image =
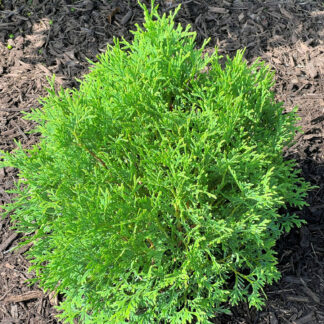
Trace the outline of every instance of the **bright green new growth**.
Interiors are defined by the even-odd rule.
[[[283,114],[282,103],[276,103],[270,89],[273,84],[273,75],[265,65],[257,61],[249,68],[243,59],[240,51],[222,70],[217,52],[210,56],[202,55],[203,49],[195,50],[195,34],[174,25],[174,15],[159,17],[154,7],[150,14],[144,6],[145,32],[138,27],[132,44],[118,41],[103,54],[81,84],[80,90],[61,90],[58,96],[53,89],[44,101],[44,110],[32,112],[27,118],[40,123],[36,131],[43,133],[40,143],[28,151],[20,147],[12,154],[4,154],[4,166],[14,166],[20,169],[19,195],[14,204],[6,206],[20,231],[33,234],[30,239],[34,244],[29,253],[41,287],[64,294],[66,298],[59,308],[63,311],[61,318],[71,324],[75,318],[80,323],[185,323],[197,319],[199,323],[207,323],[209,318],[242,300],[248,300],[250,306],[262,307],[264,297],[262,288],[280,277],[274,250],[275,243],[282,233],[301,223],[294,215],[282,214],[287,206],[303,206],[308,184],[299,178],[294,162],[283,161],[282,148],[290,144],[295,134],[296,112]]]

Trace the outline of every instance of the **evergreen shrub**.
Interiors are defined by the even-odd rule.
[[[291,144],[296,132],[296,111],[284,113],[282,103],[276,103],[272,90],[274,76],[266,65],[258,61],[248,66],[241,51],[222,68],[217,50],[211,55],[203,55],[206,41],[200,50],[195,48],[195,33],[174,24],[176,11],[168,16],[159,16],[155,6],[149,11],[143,6],[145,17],[144,30],[137,26],[132,43],[115,40],[81,82],[79,89],[49,90],[49,96],[43,99],[43,110],[34,110],[25,117],[38,123],[35,131],[42,134],[40,142],[28,150],[19,145],[13,153],[2,153],[2,165],[19,168],[20,175],[14,203],[6,206],[6,212],[11,213],[17,230],[27,234],[25,243],[34,242],[29,254],[38,283],[46,290],[63,294],[65,298],[58,308],[62,311],[59,317],[68,323],[177,323],[205,323],[217,313],[227,311],[229,306],[245,300],[252,306],[260,308],[264,302],[263,287],[280,278],[274,246],[279,237],[295,225],[299,226],[303,222],[286,211],[291,206],[302,207],[309,185],[299,177],[294,161],[285,161],[282,154],[283,148]]]

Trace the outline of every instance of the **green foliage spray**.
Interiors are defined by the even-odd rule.
[[[276,103],[272,91],[273,75],[263,63],[257,62],[248,67],[241,51],[222,69],[216,49],[213,55],[202,55],[206,41],[200,50],[195,49],[195,34],[174,24],[174,14],[160,17],[152,3],[151,13],[143,6],[145,17],[144,31],[138,25],[132,43],[115,40],[114,46],[109,47],[82,82],[79,90],[62,90],[57,94],[50,88],[48,98],[43,99],[43,109],[34,111],[26,117],[39,123],[36,131],[42,134],[40,143],[25,151],[20,144],[13,153],[3,153],[2,166],[13,166],[20,170],[20,179],[15,191],[18,195],[13,204],[6,206],[7,213],[11,213],[17,230],[30,235],[24,243],[34,242],[29,254],[39,286],[65,295],[60,307],[60,318],[68,323],[159,323],[208,323],[208,319],[243,300],[260,309],[264,302],[263,287],[279,278],[274,247],[281,234],[302,222],[294,215],[277,213],[289,206],[302,207],[309,185],[300,179],[292,161],[283,161],[282,148],[290,144],[296,131],[296,111],[284,114],[282,103]]]

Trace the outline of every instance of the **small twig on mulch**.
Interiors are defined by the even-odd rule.
[[[33,299],[37,299],[43,297],[43,295],[42,291],[32,291],[19,295],[13,295],[6,298],[5,298],[3,302],[6,303],[14,303],[28,301]]]

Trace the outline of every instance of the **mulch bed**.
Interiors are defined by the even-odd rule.
[[[284,102],[287,110],[299,106],[300,125],[304,132],[296,136],[295,144],[284,152],[285,157],[297,159],[303,176],[317,188],[311,191],[308,198],[309,206],[296,213],[309,222],[300,229],[295,229],[279,241],[277,246],[279,265],[282,275],[281,281],[264,290],[268,297],[266,307],[261,311],[250,309],[243,303],[231,309],[232,315],[216,316],[213,323],[293,323],[297,324],[324,323],[324,146],[323,142],[324,120],[324,10],[322,0],[290,0],[285,1],[243,0],[182,0],[182,6],[176,20],[183,25],[191,24],[193,30],[197,32],[197,41],[199,45],[207,38],[211,39],[208,47],[218,46],[220,54],[232,56],[237,49],[246,47],[245,57],[250,62],[261,56],[276,72],[276,84],[274,88],[277,99]],[[78,87],[77,79],[89,70],[88,58],[95,61],[97,54],[105,51],[107,44],[113,44],[113,37],[123,37],[128,40],[133,39],[130,31],[143,22],[142,10],[135,0],[87,0],[83,1],[63,0],[0,0],[0,150],[10,151],[16,147],[15,141],[19,141],[27,148],[37,143],[39,134],[28,134],[35,125],[21,118],[24,112],[40,108],[39,97],[46,95],[47,79],[56,74],[56,87]],[[43,291],[35,285],[29,286],[25,281],[34,275],[28,272],[29,263],[23,255],[28,248],[13,250],[21,238],[10,229],[10,219],[0,219],[0,323],[59,323],[55,318],[55,307],[59,302],[58,298]],[[0,205],[10,202],[12,197],[5,190],[11,189],[17,178],[17,170],[10,168],[0,169]],[[160,2],[160,12],[168,12],[181,1],[165,0]]]

